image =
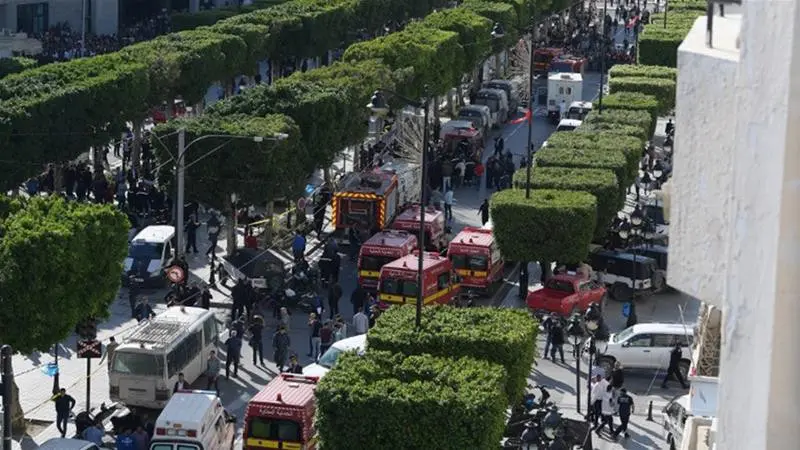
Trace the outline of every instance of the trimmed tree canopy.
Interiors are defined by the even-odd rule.
[[[621,78],[610,78],[609,83],[609,87],[611,94],[623,92],[631,92],[654,96],[659,102],[659,106],[658,115],[664,115],[674,108],[675,104],[676,86],[676,82],[670,79],[662,78],[632,77],[623,77]]]
[[[609,71],[609,78],[612,79],[616,78],[635,77],[657,78],[668,79],[675,81],[677,81],[677,69],[672,67],[648,65],[616,64]]]
[[[120,210],[109,205],[98,205],[65,201],[57,196],[31,198],[26,201],[0,198],[3,207],[0,211],[0,321],[0,342],[11,345],[15,351],[26,354],[36,351],[46,351],[54,344],[66,338],[78,322],[88,316],[107,317],[109,307],[116,299],[122,272],[122,262],[127,253],[128,219]]]
[[[650,115],[651,119],[648,129],[651,136],[655,131],[655,127],[660,107],[660,103],[656,97],[638,92],[627,92],[623,91],[606,96],[603,103],[603,112],[607,109],[619,109],[633,111],[645,111]]]
[[[643,129],[646,134],[646,140],[649,140],[652,135],[651,129],[654,128],[652,116],[648,111],[639,110],[609,109],[604,108],[602,114],[597,111],[593,111],[588,114],[584,120],[582,126],[591,126],[603,124],[624,125],[632,126]]]
[[[494,193],[491,202],[491,214],[494,225],[494,234],[504,257],[519,261],[554,261],[579,262],[585,259],[596,227],[597,217],[597,202],[594,196],[586,192],[555,190],[533,190],[530,199],[526,199],[524,190],[507,189]],[[569,150],[554,150],[542,149],[537,154],[537,164],[540,154],[547,152],[555,154],[559,152],[569,153]],[[624,157],[617,151],[620,166],[624,167]]]
[[[428,306],[423,309],[421,331],[415,328],[415,306],[395,306],[382,315],[376,327],[369,330],[369,350],[382,350],[409,355],[416,354],[427,354],[446,357],[469,357],[489,361],[503,366],[509,375],[505,388],[507,404],[516,402],[525,390],[527,377],[534,360],[534,348],[531,344],[536,338],[538,327],[527,313],[510,309],[466,308],[454,308],[446,306]]]
[[[227,209],[230,194],[235,193],[245,203],[260,204],[276,198],[297,194],[314,166],[310,161],[301,142],[299,129],[289,117],[278,115],[270,115],[263,117],[238,115],[222,116],[204,115],[194,118],[176,119],[156,127],[154,131],[170,147],[153,146],[157,157],[160,161],[169,161],[177,148],[177,130],[186,129],[186,196],[218,209]],[[232,137],[208,138],[188,146],[195,139],[208,135],[223,135]],[[172,174],[164,169],[163,183],[171,184]],[[279,133],[284,133],[289,136],[284,140],[276,142],[271,138]],[[255,142],[248,137],[264,137],[263,142]],[[222,146],[218,151],[211,151]]]
[[[495,448],[502,438],[507,400],[503,388],[506,380],[505,371],[501,365],[470,358],[453,359],[423,355],[408,356],[374,350],[370,341],[370,349],[365,355],[345,354],[341,356],[337,365],[321,381],[316,390],[317,408],[316,423],[322,447],[331,450],[367,449],[411,449],[434,448],[438,449]]]
[[[426,26],[456,33],[459,35],[459,41],[464,51],[463,65],[458,69],[462,73],[469,73],[491,53],[491,40],[487,38],[491,33],[493,22],[489,19],[478,14],[467,8],[455,8],[436,12],[426,17],[422,22]]]
[[[630,185],[638,172],[639,163],[641,159],[643,148],[642,142],[638,139],[613,133],[597,132],[584,132],[579,129],[572,132],[555,132],[548,140],[548,148],[557,149],[561,148],[568,149],[577,149],[607,151],[619,150],[625,155],[627,164],[626,177],[619,180],[625,188]]]
[[[538,167],[533,173],[531,185],[533,189],[548,189],[574,191],[583,191],[593,194],[597,201],[597,222],[594,236],[604,236],[609,225],[621,207],[619,200],[621,198],[620,185],[615,174],[611,170],[599,169],[583,169],[559,167]],[[521,169],[514,174],[514,185],[524,190],[526,178],[525,170]]]
[[[31,69],[37,66],[37,61],[33,59],[24,57],[12,57],[8,58],[0,58],[0,79],[10,74],[21,72],[25,70]]]
[[[605,169],[612,170],[621,184],[622,190],[626,189],[626,185],[621,183],[626,183],[630,176],[626,158],[622,151],[618,150],[577,149],[567,148],[551,148],[549,146],[537,152],[536,157],[536,165],[542,167],[564,167]]]
[[[648,133],[648,129],[642,126],[626,125],[627,124],[608,122],[597,122],[593,123],[583,123],[580,128],[580,132],[604,132],[618,134],[633,137],[639,140],[642,146],[649,140]],[[614,110],[606,110],[610,112]]]

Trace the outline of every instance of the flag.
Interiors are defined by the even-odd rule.
[[[527,121],[531,121],[532,119],[532,112],[531,108],[527,108],[529,109],[526,109],[524,115],[519,118],[511,120],[511,124],[518,124]]]

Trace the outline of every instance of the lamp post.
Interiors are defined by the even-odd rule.
[[[580,415],[581,404],[580,373],[581,351],[580,345],[584,336],[584,332],[581,326],[580,316],[576,314],[571,317],[566,331],[570,338],[573,348],[573,352],[576,358],[576,410]]]
[[[4,411],[2,425],[3,431],[2,440],[3,438],[2,450],[12,450],[12,428],[13,382],[14,376],[12,366],[12,348],[8,345],[3,345],[0,349],[0,396],[2,396],[2,406]]]
[[[187,144],[185,142],[185,129],[181,128],[178,132],[178,153],[176,161],[177,192],[176,207],[176,254],[179,258],[185,254],[183,240],[185,191],[185,172],[188,168],[209,156],[222,148],[233,140],[242,139],[249,140],[258,143],[268,140],[275,142],[286,140],[289,136],[284,133],[278,133],[270,137],[254,136],[238,136],[215,134],[206,135],[199,137]],[[199,142],[211,138],[227,138],[227,141],[206,153],[187,165],[185,162],[187,151],[191,146]]]
[[[593,358],[596,351],[594,336],[601,324],[602,316],[600,311],[596,304],[590,304],[584,315],[584,325],[588,334],[588,351],[587,388],[587,411],[586,418],[588,430],[584,443],[584,449],[593,449],[591,433],[592,428],[590,419],[592,414],[591,387],[592,381]]]
[[[429,137],[429,120],[430,98],[426,98],[422,101],[414,101],[404,97],[388,89],[378,89],[374,93],[369,104],[367,106],[375,115],[384,116],[389,113],[389,107],[384,94],[387,94],[397,98],[416,108],[422,108],[424,112],[423,138],[421,154],[421,173],[419,215],[418,245],[419,251],[418,259],[417,290],[415,324],[418,331],[421,327],[421,317],[423,301],[423,275],[425,240],[425,187],[427,183],[427,156]]]
[[[598,114],[602,114],[605,79],[606,65],[606,53],[607,47],[606,43],[607,35],[606,21],[607,13],[607,0],[604,0],[603,11],[601,42],[601,70],[600,89],[598,103]]]
[[[643,224],[643,215],[638,205],[631,214],[629,223],[623,223],[618,232],[620,238],[626,242],[626,247],[635,242],[638,237],[644,235]],[[630,306],[626,323],[627,328],[635,325],[638,321],[635,304],[638,274],[637,267],[637,255],[635,249],[632,252],[632,288],[630,302]]]

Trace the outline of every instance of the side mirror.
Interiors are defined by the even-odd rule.
[[[629,347],[630,345],[630,343],[628,342],[623,342],[621,346],[625,348]]]

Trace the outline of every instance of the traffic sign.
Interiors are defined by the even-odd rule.
[[[95,358],[100,358],[102,355],[101,342],[97,340],[79,340],[77,344],[77,352],[78,358],[84,358],[88,359]]]
[[[185,273],[182,267],[178,265],[174,265],[169,267],[166,271],[167,278],[174,284],[181,284],[185,279]]]
[[[306,206],[306,198],[304,197],[300,197],[297,201],[297,208],[300,210],[304,210]]]

